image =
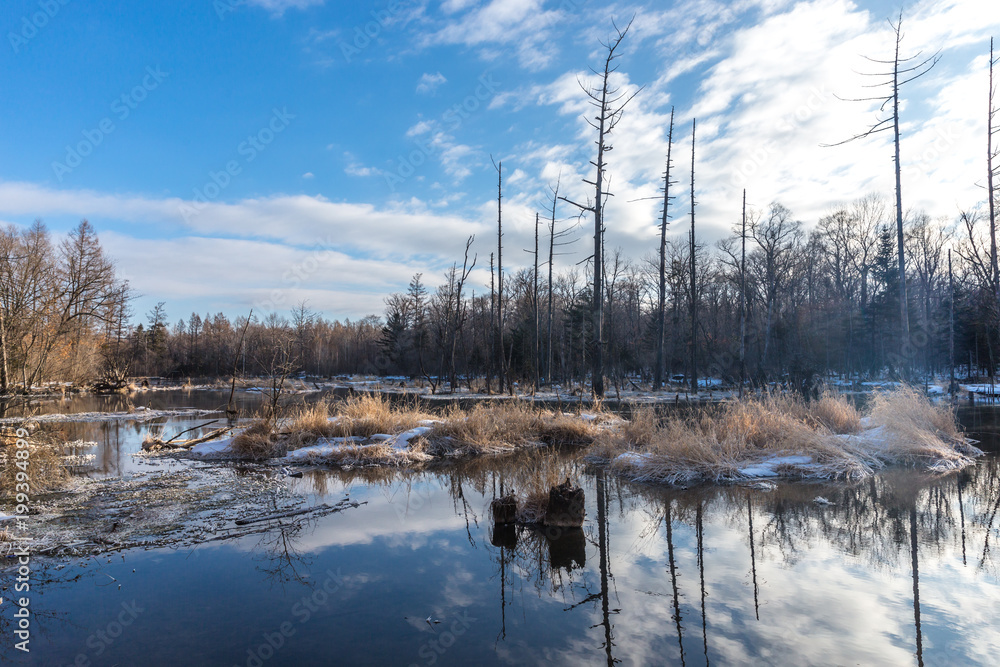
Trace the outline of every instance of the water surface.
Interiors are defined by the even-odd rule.
[[[349,499],[367,504],[314,520],[295,522],[240,539],[180,549],[135,550],[98,559],[76,558],[47,568],[33,600],[36,610],[30,657],[12,651],[6,630],[0,658],[13,664],[97,664],[270,665],[669,664],[908,665],[995,664],[1000,645],[1000,583],[997,553],[1000,479],[997,453],[1000,411],[988,407],[962,411],[961,419],[991,453],[972,469],[942,477],[897,469],[858,484],[781,483],[772,491],[739,486],[662,489],[623,483],[564,455],[556,461],[585,488],[588,518],[582,532],[493,531],[488,520],[488,502],[538,461],[481,461],[416,473],[384,471],[309,471],[302,480],[284,479],[290,490],[318,503]],[[97,437],[101,474],[128,472],[133,449],[148,425],[124,424]],[[9,625],[11,609],[4,603],[3,622]],[[170,430],[192,420],[165,423]]]

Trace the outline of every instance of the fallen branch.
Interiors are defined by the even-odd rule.
[[[174,436],[165,442],[164,444],[168,444],[172,442],[185,433],[207,426],[215,423],[219,420],[212,420],[212,421],[192,427],[178,433]]]
[[[248,519],[239,519],[235,521],[236,525],[241,526],[275,519],[291,517],[316,511],[338,509],[326,504],[316,506],[297,510]]]
[[[154,440],[143,443],[142,449],[148,451],[156,451],[162,449],[185,449],[201,443],[209,441],[222,436],[232,430],[232,427],[223,427],[200,437],[174,443],[172,439],[165,442],[158,438]]]

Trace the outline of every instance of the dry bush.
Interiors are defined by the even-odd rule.
[[[286,445],[273,430],[268,420],[258,419],[252,423],[240,433],[234,437],[229,449],[238,458],[252,460],[262,460],[284,455],[286,451]]]
[[[823,426],[832,432],[838,434],[852,434],[861,431],[861,417],[856,408],[844,396],[824,393],[820,399],[810,404],[810,415]]]
[[[358,396],[351,396],[337,406],[337,420],[331,423],[329,432],[323,434],[329,437],[348,437],[352,436],[369,437],[378,434],[396,434],[413,428],[419,425],[420,421],[434,418],[420,410],[416,404],[393,406],[386,397],[380,394],[363,394]]]
[[[290,422],[282,426],[282,434],[285,438],[287,449],[292,450],[312,444],[320,438],[333,436],[334,428],[334,422],[330,422],[329,409],[329,403],[321,401],[301,409],[291,417]]]
[[[505,452],[532,445],[536,446],[541,443],[538,437],[542,420],[540,414],[533,407],[519,401],[504,401],[478,404],[470,411],[464,411],[455,406],[447,412],[443,422],[436,425],[429,437],[430,452],[439,455],[480,454]]]
[[[518,401],[502,401],[477,404],[471,411],[464,411],[454,406],[446,413],[443,421],[435,426],[433,431],[428,434],[428,451],[437,455],[493,454],[513,451],[518,449],[545,446],[584,446],[593,443],[598,429],[591,423],[580,418],[540,410],[529,403]]]
[[[631,422],[605,432],[591,453],[611,462],[612,468],[631,479],[674,483],[702,479],[735,479],[745,475],[739,470],[779,456],[807,456],[809,464],[774,464],[774,472],[821,478],[861,478],[890,463],[922,463],[937,471],[968,465],[979,451],[966,444],[949,409],[935,406],[913,389],[905,388],[874,397],[870,418],[871,429],[862,431],[860,414],[843,398],[828,395],[810,404],[789,396],[769,396],[734,402],[695,418],[672,418],[657,427],[650,412],[638,411]]]
[[[873,397],[870,418],[871,425],[883,429],[886,437],[883,443],[882,456],[912,463],[928,463],[933,469],[951,469],[964,466],[971,456],[977,455],[980,451],[967,444],[953,413],[949,407],[935,405],[914,388],[905,386],[890,392],[878,393]]]
[[[589,445],[594,441],[597,430],[593,424],[580,418],[559,414],[544,418],[539,426],[539,439],[547,445],[556,447],[571,446],[575,447]]]
[[[799,448],[807,446],[815,440],[814,420],[810,419],[805,405],[791,397],[768,396],[762,399],[749,399],[726,404],[719,414],[704,414],[699,421],[700,430],[735,454],[746,448],[783,451],[790,448]]]

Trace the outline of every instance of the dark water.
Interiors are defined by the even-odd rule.
[[[770,492],[735,486],[666,490],[625,484],[570,459],[558,461],[587,491],[587,520],[582,532],[492,534],[487,509],[500,484],[518,484],[519,472],[540,462],[482,462],[421,473],[313,472],[287,483],[314,502],[333,502],[345,496],[368,505],[236,541],[179,550],[133,551],[99,560],[73,559],[38,576],[53,579],[34,590],[31,655],[11,650],[10,605],[4,602],[0,659],[13,664],[177,665],[772,664],[803,665],[941,665],[996,664],[1000,648],[1000,465],[1000,412],[994,407],[963,411],[960,419],[991,454],[963,473],[937,477],[899,469],[855,485],[785,483]],[[123,437],[101,447],[129,449],[141,435],[125,424]],[[102,455],[110,470],[116,457]]]

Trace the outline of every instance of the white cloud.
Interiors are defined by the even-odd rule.
[[[0,181],[0,215],[28,215],[46,218],[66,215],[90,219],[124,272],[138,290],[154,300],[201,300],[210,305],[212,294],[219,296],[215,309],[239,308],[269,298],[274,288],[296,297],[307,297],[316,309],[324,308],[331,317],[356,316],[381,311],[381,298],[389,292],[404,289],[409,276],[420,270],[430,279],[460,257],[467,237],[489,228],[479,221],[431,212],[431,207],[417,200],[381,207],[330,201],[321,197],[280,195],[231,203],[217,202],[202,206],[186,219],[185,210],[193,210],[194,203],[176,198],[161,199],[77,190],[55,190],[31,183]],[[286,272],[315,261],[321,257],[323,269],[296,283],[288,279]],[[178,272],[175,262],[149,262],[150,257],[184,257],[185,269]],[[171,238],[145,238],[150,227]]]
[[[421,94],[431,94],[440,86],[448,80],[439,72],[434,74],[424,73],[421,77],[416,88],[416,91]]]
[[[835,148],[821,148],[863,131],[876,118],[874,106],[841,101],[834,96],[858,97],[867,81],[856,73],[866,65],[860,54],[883,57],[893,42],[885,20],[844,0],[765,4],[748,2],[734,5],[733,14],[725,14],[717,3],[704,0],[654,15],[653,27],[637,18],[633,46],[649,39],[677,53],[679,59],[664,58],[653,83],[631,102],[611,138],[615,151],[608,156],[611,187],[616,196],[608,202],[608,248],[620,244],[634,259],[648,253],[659,203],[645,198],[658,194],[665,155],[670,103],[678,104],[674,144],[675,222],[687,219],[691,121],[697,115],[696,187],[700,236],[706,243],[722,237],[738,217],[742,188],[747,187],[749,200],[760,207],[778,199],[806,222],[814,222],[833,205],[851,200],[873,189],[891,196],[894,186],[889,133]],[[905,51],[932,53],[942,45],[944,58],[933,75],[904,88],[903,140],[904,204],[908,209],[925,208],[933,216],[954,214],[957,202],[966,207],[983,197],[974,184],[980,180],[986,82],[985,58],[969,63],[969,45],[1000,25],[999,9],[984,10],[981,20],[971,20],[963,3],[923,3],[905,25]],[[572,119],[573,142],[558,134],[551,144],[530,143],[517,148],[518,166],[530,173],[523,186],[539,194],[562,171],[564,194],[583,203],[593,190],[579,181],[592,178],[594,131],[585,122],[593,113],[577,81],[591,82],[592,74],[569,70],[547,84],[524,87],[518,97]],[[679,29],[668,18],[698,27],[709,21],[710,40],[678,48],[669,44]],[[702,83],[689,99],[675,99],[670,87],[682,73],[697,75]],[[629,65],[640,53],[628,52],[614,83],[632,91],[639,82],[629,78]],[[764,18],[736,25],[736,18],[754,11]]]
[[[261,7],[280,17],[287,9],[297,9],[301,10],[313,6],[324,4],[325,0],[248,0],[248,4]]]
[[[303,180],[304,179],[313,179],[315,175],[311,172],[307,172],[302,175]]]
[[[459,16],[454,20],[448,21],[445,26],[423,36],[421,42],[423,46],[449,45],[458,44],[473,47],[479,47],[481,56],[490,61],[501,55],[503,49],[515,49],[522,66],[532,69],[538,69],[551,63],[556,54],[556,40],[552,38],[554,28],[564,22],[567,13],[562,8],[546,9],[544,0],[491,0],[484,5],[465,11],[473,3],[465,2],[451,2],[444,7],[446,12]]]

